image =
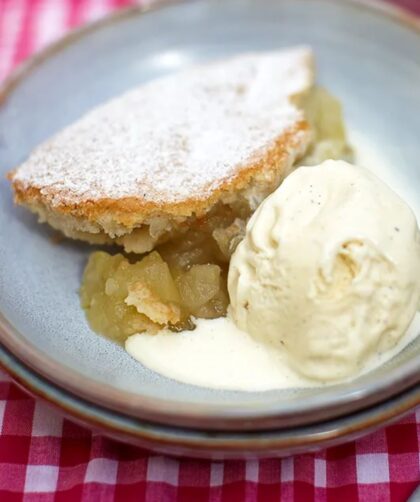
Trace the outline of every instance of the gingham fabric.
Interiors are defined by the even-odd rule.
[[[398,423],[358,441],[319,452],[285,459],[216,462],[168,458],[115,442],[75,425],[41,402],[34,400],[12,383],[6,375],[0,372],[0,501],[90,501],[133,500],[153,502],[213,502],[330,501],[405,501],[420,482],[420,410]],[[133,4],[132,0],[0,0],[0,78],[4,78],[13,66],[72,27],[97,18],[114,9]],[[401,0],[400,4],[420,13],[420,0]]]

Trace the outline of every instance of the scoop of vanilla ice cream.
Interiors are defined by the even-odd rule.
[[[239,245],[231,260],[228,282],[231,304],[230,313],[237,325],[257,339],[278,346],[287,354],[290,364],[299,372],[309,378],[326,381],[344,378],[358,372],[373,353],[386,351],[394,346],[406,331],[420,304],[420,234],[414,214],[402,199],[369,171],[341,161],[327,161],[318,166],[297,168],[277,190],[263,202],[248,223],[245,239]]]

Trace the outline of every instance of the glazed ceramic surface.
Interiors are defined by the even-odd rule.
[[[352,382],[328,388],[254,393],[219,391],[185,385],[157,375],[133,360],[122,348],[90,331],[79,303],[78,290],[84,265],[92,247],[69,240],[55,245],[49,227],[38,225],[34,216],[13,205],[11,191],[4,174],[27,157],[32,148],[95,105],[133,86],[192,64],[248,51],[268,50],[298,44],[310,44],[317,55],[320,82],[328,86],[344,103],[347,123],[367,137],[389,160],[399,178],[406,182],[415,198],[420,192],[420,168],[418,138],[420,127],[420,32],[415,23],[392,11],[383,12],[371,6],[345,1],[323,0],[205,0],[193,2],[175,3],[148,11],[131,10],[75,34],[31,63],[7,84],[0,95],[0,341],[16,356],[37,373],[89,402],[144,419],[198,428],[249,429],[297,425],[345,414],[396,394],[420,381],[420,341],[412,344],[397,357],[383,367]]]
[[[286,456],[333,446],[355,439],[399,418],[408,412],[420,398],[420,390],[418,386],[410,389],[382,403],[348,416],[306,426],[266,431],[220,431],[198,430],[167,426],[141,420],[94,405],[71,394],[65,390],[49,382],[28,368],[5,349],[0,346],[0,365],[11,373],[16,381],[37,397],[41,397],[73,420],[103,433],[112,438],[162,453],[180,456],[214,459],[261,458],[277,456]]]

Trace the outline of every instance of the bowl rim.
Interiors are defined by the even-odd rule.
[[[32,396],[42,400],[65,415],[70,417],[83,425],[106,434],[110,437],[127,443],[168,454],[201,458],[222,459],[235,459],[252,456],[261,457],[296,454],[337,445],[361,437],[398,420],[413,410],[420,398],[420,385],[415,386],[387,400],[348,416],[340,417],[320,423],[293,428],[262,431],[213,431],[199,430],[169,426],[145,421],[93,404],[56,385],[30,369],[0,344],[0,368],[13,378],[16,384],[28,392]]]
[[[110,385],[90,379],[41,352],[33,345],[29,344],[22,334],[10,324],[0,311],[0,342],[15,356],[31,369],[52,383],[86,400],[109,409],[119,411],[138,418],[172,426],[185,426],[198,429],[233,430],[252,430],[301,425],[339,416],[374,404],[420,382],[420,373],[417,359],[413,359],[407,363],[397,379],[393,378],[392,372],[381,379],[378,386],[374,386],[369,390],[360,385],[355,385],[331,401],[332,390],[326,389],[322,396],[298,402],[294,409],[286,412],[273,400],[262,403],[244,403],[240,406],[231,407],[227,404],[213,405],[171,401],[146,396],[118,389]],[[175,7],[181,4],[200,3],[201,0],[158,0],[152,4],[127,8],[71,32],[58,41],[41,51],[19,66],[4,82],[0,87],[0,107],[4,104],[24,79],[51,57],[55,56],[75,42],[109,25],[117,23],[133,16],[139,16],[168,7]],[[413,30],[420,36],[420,18],[397,7],[378,0],[322,0],[330,3],[365,9],[377,15],[384,16],[396,23]],[[420,396],[415,404],[420,404]],[[315,0],[303,0],[309,3]]]

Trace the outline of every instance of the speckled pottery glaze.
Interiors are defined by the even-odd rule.
[[[147,422],[153,429],[180,427],[174,435],[179,443],[189,434],[201,434],[208,439],[208,451],[212,450],[210,438],[223,434],[249,439],[244,450],[257,452],[257,430],[280,428],[292,447],[302,426],[309,428],[316,422],[341,417],[350,428],[352,413],[382,402],[381,406],[390,406],[397,393],[405,411],[420,402],[418,386],[420,379],[420,339],[411,344],[398,356],[384,366],[351,382],[327,388],[251,393],[212,390],[186,385],[157,375],[130,358],[123,349],[96,335],[89,329],[79,304],[78,292],[82,271],[91,247],[80,243],[65,241],[58,245],[51,241],[52,232],[45,226],[37,225],[34,216],[13,205],[10,188],[3,175],[6,171],[25,159],[32,148],[96,104],[137,84],[192,64],[251,50],[268,50],[296,44],[309,44],[314,48],[318,61],[319,81],[326,84],[344,103],[347,123],[370,139],[417,195],[420,191],[420,171],[417,134],[420,129],[420,114],[412,112],[420,109],[420,29],[418,21],[396,9],[379,4],[332,0],[201,0],[189,2],[158,3],[152,8],[129,9],[72,34],[34,58],[15,73],[0,89],[0,339],[8,354],[28,370],[19,377],[21,382],[41,394],[47,384],[56,390],[57,402],[77,416],[70,399],[77,399],[103,418],[116,412],[125,417],[134,429]],[[274,443],[270,451],[286,451],[285,443]],[[215,441],[214,450],[222,453],[223,447]],[[2,364],[13,373],[6,357]]]

